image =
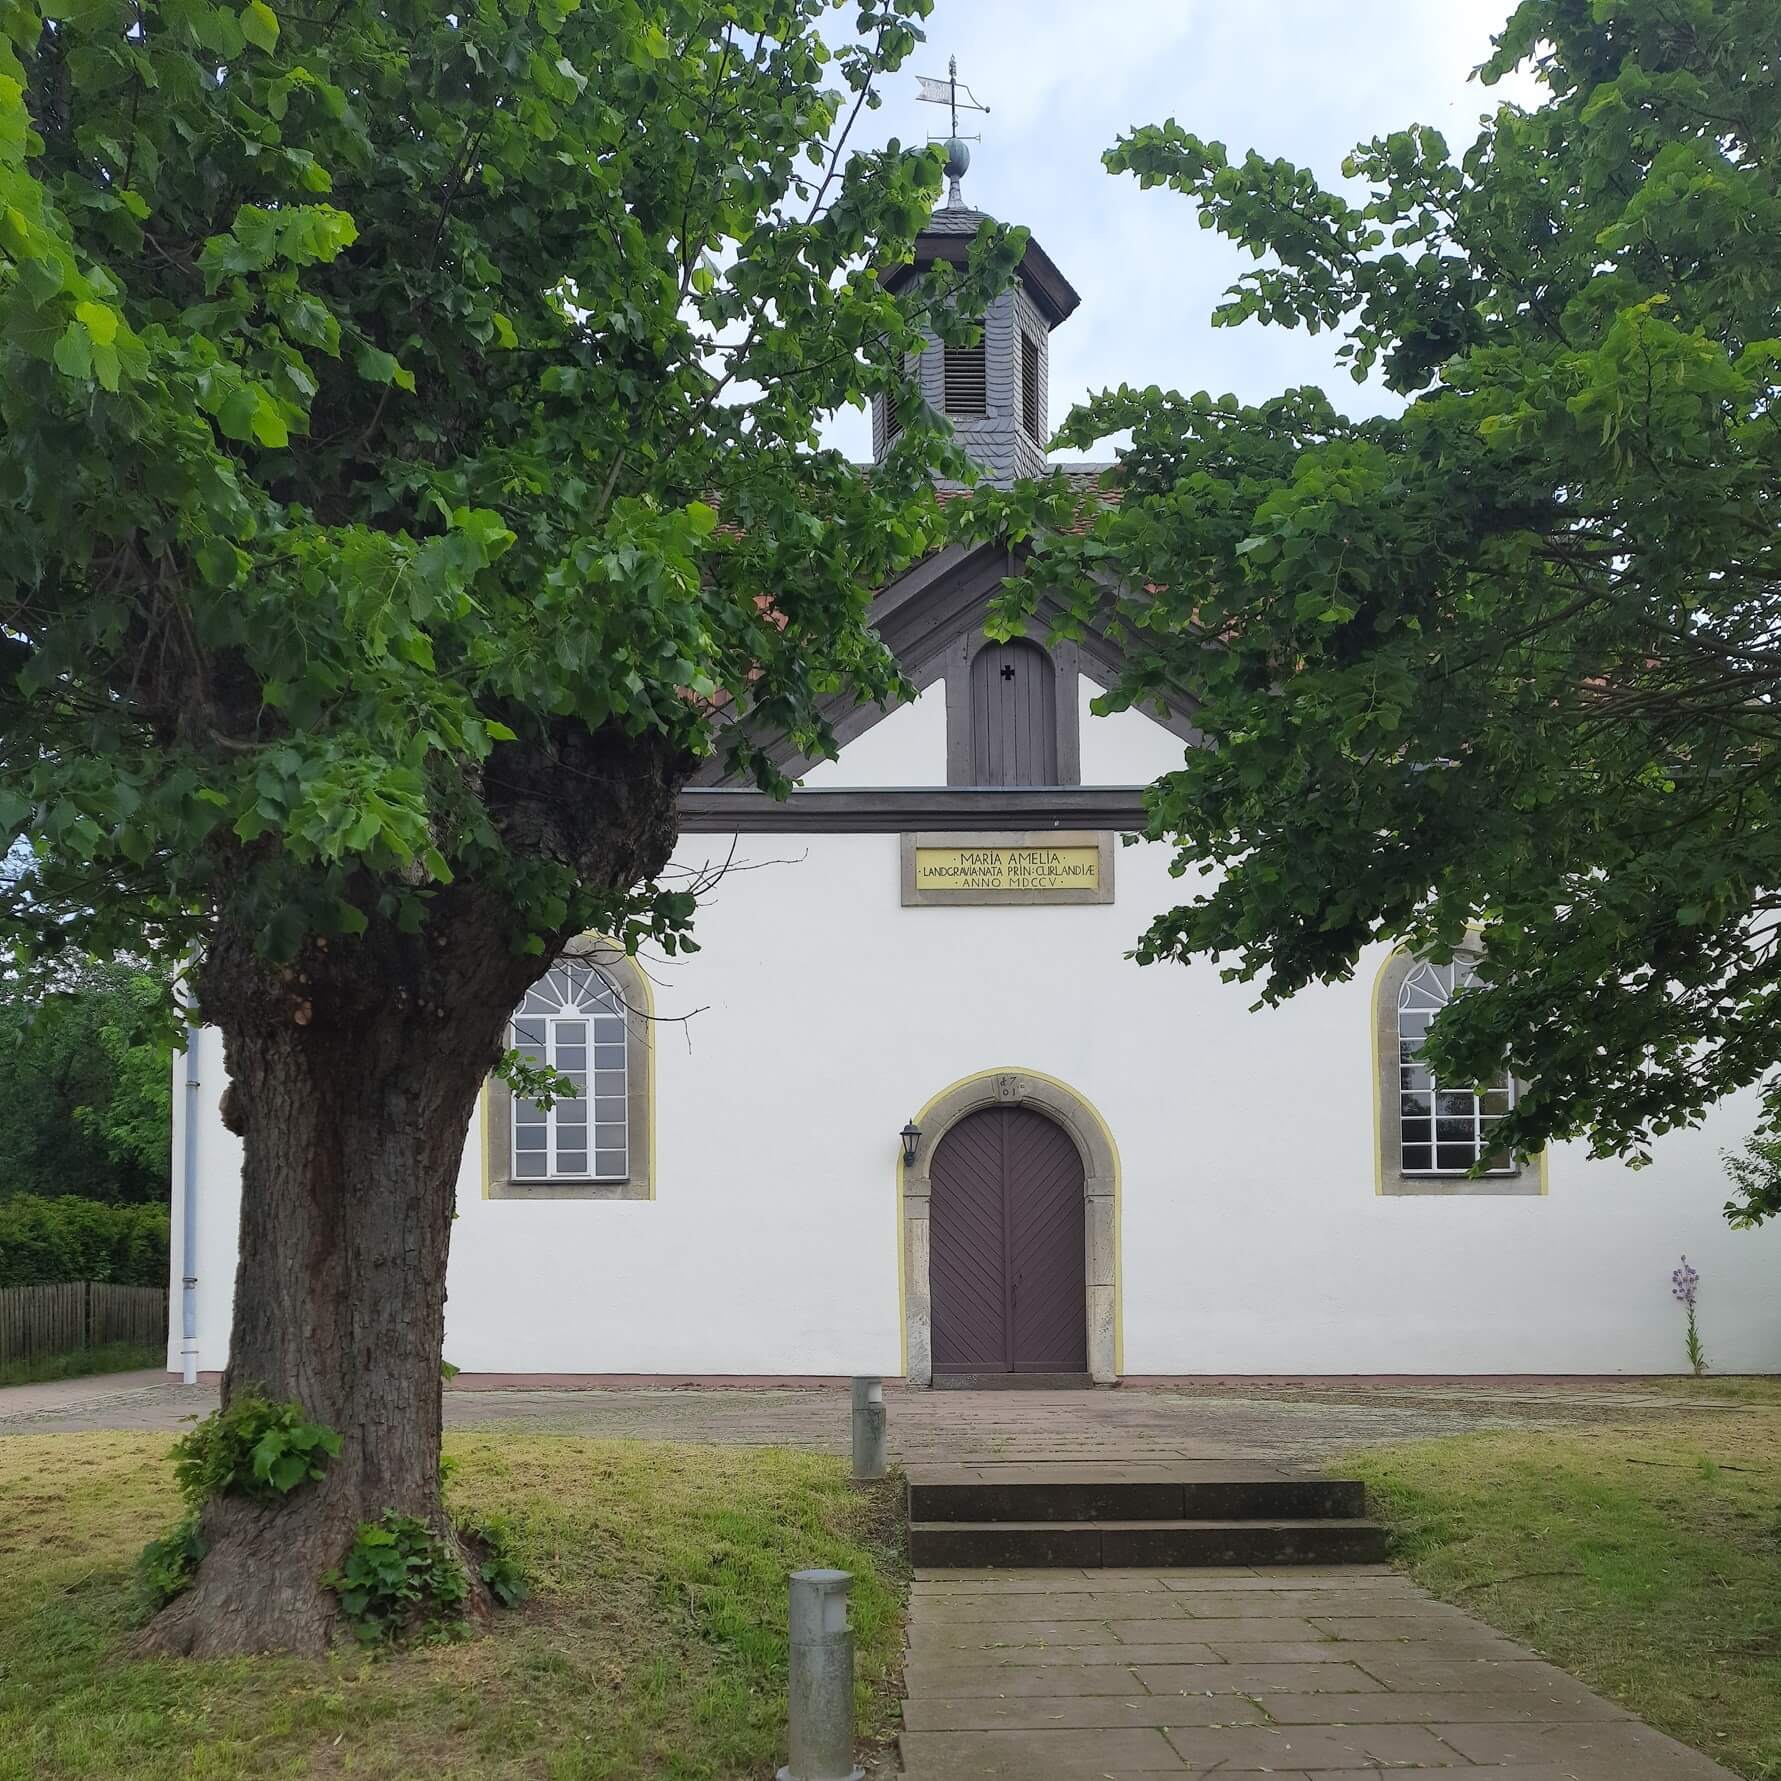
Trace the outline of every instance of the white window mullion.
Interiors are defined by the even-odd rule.
[[[559,1178],[558,1153],[558,1122],[554,1104],[545,1113],[547,1171],[547,1179],[555,1180]],[[554,1017],[546,1023],[546,1064],[553,1072],[557,1067],[559,1023]]]

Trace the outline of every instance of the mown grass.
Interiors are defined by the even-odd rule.
[[[1437,1595],[1462,1604],[1662,1729],[1750,1778],[1781,1778],[1781,1392],[1770,1382],[1689,1382],[1690,1395],[1719,1400],[1727,1408],[1666,1414],[1632,1425],[1594,1426],[1558,1432],[1494,1432],[1351,1454],[1339,1469],[1365,1479],[1412,1575]]]
[[[496,1434],[455,1437],[452,1501],[515,1519],[534,1597],[476,1640],[378,1659],[345,1650],[325,1660],[264,1659],[195,1663],[134,1659],[131,1571],[135,1553],[177,1515],[163,1436],[94,1434],[0,1438],[0,1773],[2,1780],[279,1781],[286,1777],[535,1777],[543,1781],[656,1776],[682,1781],[767,1775],[784,1759],[786,1571],[815,1563],[852,1571],[861,1738],[879,1740],[891,1730],[907,1573],[893,1491],[850,1486],[838,1461],[803,1453]]]
[[[0,1362],[0,1388],[116,1372],[163,1367],[165,1363],[165,1345],[146,1346],[127,1342],[116,1342],[59,1354]]]

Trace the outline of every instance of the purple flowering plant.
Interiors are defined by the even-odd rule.
[[[1694,1376],[1699,1377],[1706,1372],[1706,1359],[1698,1331],[1696,1305],[1699,1276],[1684,1254],[1678,1267],[1672,1271],[1672,1296],[1686,1308],[1686,1330],[1685,1341],[1686,1353]]]

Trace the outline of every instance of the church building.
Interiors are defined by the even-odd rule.
[[[724,781],[718,760],[684,793],[675,874],[705,881],[694,956],[630,959],[590,935],[514,1009],[512,1043],[574,1079],[579,1093],[545,1111],[487,1083],[461,1163],[444,1356],[465,1374],[516,1382],[902,1378],[912,1386],[1151,1382],[1193,1376],[1651,1374],[1686,1370],[1671,1273],[1685,1253],[1699,1273],[1701,1335],[1718,1372],[1781,1368],[1776,1236],[1729,1229],[1722,1153],[1751,1127],[1753,1096],[1658,1142],[1651,1166],[1635,1171],[1567,1145],[1472,1176],[1518,1086],[1447,1087],[1418,1061],[1422,1034],[1469,972],[1378,948],[1353,979],[1261,1012],[1211,964],[1137,966],[1125,956],[1153,917],[1191,893],[1160,844],[1120,845],[1141,823],[1142,789],[1199,743],[1191,709],[1094,717],[1089,703],[1122,669],[1110,639],[986,641],[984,613],[1013,562],[1004,546],[942,550],[879,592],[874,621],[919,694],[895,709],[835,709],[838,760],[777,756],[799,783],[785,803]],[[928,347],[920,385],[989,477],[1004,481],[1047,470],[1049,339],[1079,308],[1071,283],[1035,241],[973,348]],[[225,1081],[220,1034],[206,1029],[176,1068],[170,1368],[215,1372],[227,1363],[240,1205],[240,1147],[217,1115]],[[919,241],[916,265],[961,256],[982,220],[955,189]],[[880,399],[872,423],[875,455],[887,451],[899,420]],[[181,1284],[191,1277],[197,1335],[182,1341]]]

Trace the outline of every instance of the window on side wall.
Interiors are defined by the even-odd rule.
[[[636,964],[612,947],[588,946],[561,959],[525,996],[510,1021],[506,1042],[526,1063],[555,1071],[571,1090],[546,1104],[515,1093],[498,1079],[491,1080],[487,1102],[487,1179],[491,1198],[648,1198],[651,1193],[649,1138],[650,1047],[647,984]]]
[[[1400,954],[1391,960],[1381,978],[1375,1015],[1379,1030],[1380,1184],[1385,1193],[1417,1194],[1539,1193],[1538,1165],[1507,1153],[1495,1136],[1516,1101],[1517,1085],[1508,1073],[1480,1087],[1444,1083],[1431,1071],[1423,1055],[1428,1032],[1438,1015],[1474,981],[1477,958],[1461,955],[1442,965]],[[1470,1174],[1481,1159],[1488,1167],[1482,1176]]]

